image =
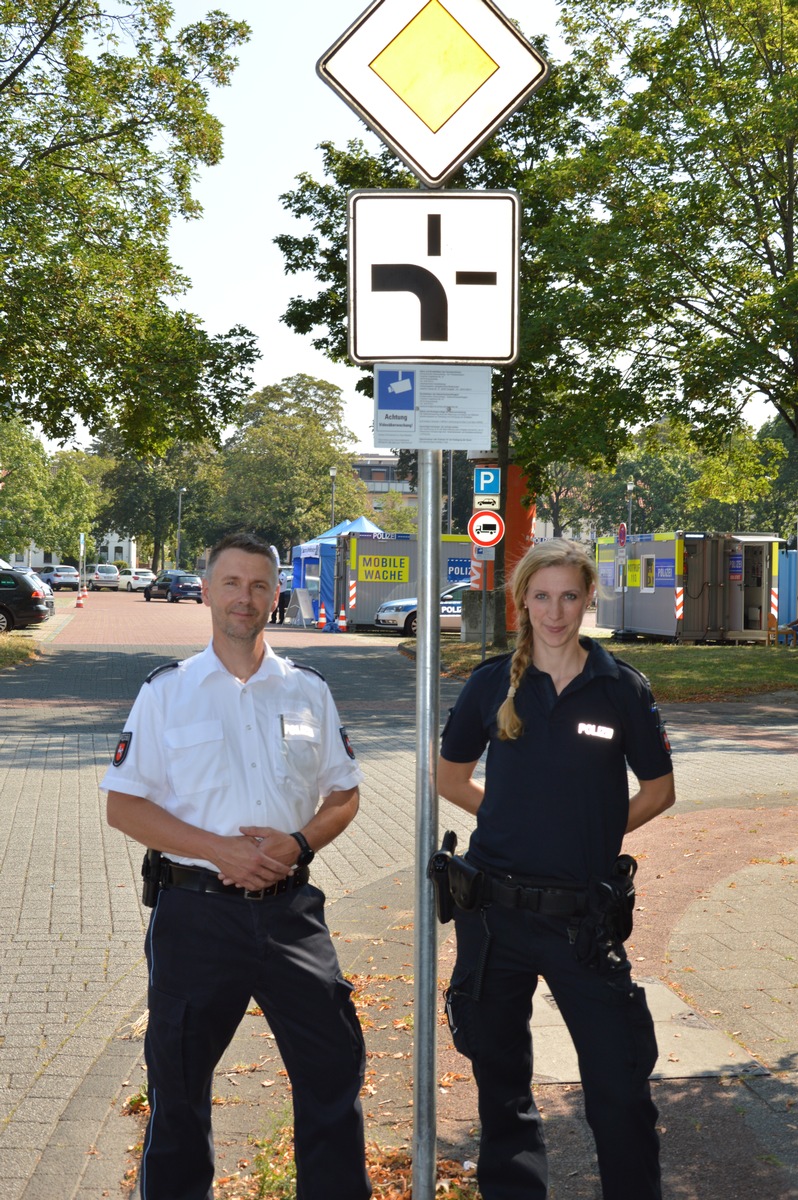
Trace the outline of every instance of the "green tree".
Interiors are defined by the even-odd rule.
[[[211,436],[228,422],[250,385],[249,370],[257,354],[252,333],[238,327],[215,337],[206,332],[198,318],[174,303],[188,282],[168,257],[167,238],[171,218],[196,216],[200,210],[190,191],[199,166],[215,164],[221,156],[221,125],[208,109],[208,87],[228,85],[235,63],[234,51],[249,35],[248,27],[217,11],[174,34],[168,30],[173,10],[161,0],[122,0],[106,9],[93,0],[19,0],[0,9],[0,418],[13,413],[29,423],[39,421],[46,435],[65,440],[81,419],[94,433],[116,423],[131,447],[162,450],[170,438]]]
[[[651,396],[647,389],[629,390],[625,373],[614,360],[627,339],[627,308],[621,297],[609,307],[603,294],[599,303],[591,283],[591,264],[598,223],[588,199],[581,198],[573,175],[564,171],[560,161],[578,157],[590,134],[590,122],[596,103],[589,74],[573,63],[556,70],[547,86],[508,120],[496,136],[452,180],[452,187],[517,189],[521,198],[521,352],[517,365],[493,372],[493,421],[498,460],[505,488],[512,445],[535,490],[549,462],[565,459],[594,466],[614,462],[634,424],[652,416]],[[289,273],[313,272],[321,288],[315,297],[293,299],[282,319],[298,332],[313,334],[313,344],[336,360],[346,356],[346,197],[351,188],[413,188],[417,183],[387,150],[371,156],[360,142],[351,142],[344,151],[323,143],[325,181],[301,174],[297,188],[282,197],[284,206],[312,231],[276,237]],[[496,587],[504,584],[504,543],[498,545],[496,560]],[[504,630],[497,628],[495,640],[501,645]],[[371,390],[370,377],[358,386]]]
[[[415,505],[409,505],[404,502],[401,491],[392,489],[383,495],[379,509],[375,511],[373,518],[375,522],[384,532],[397,533],[417,533],[417,510]]]
[[[21,551],[36,540],[49,512],[47,497],[50,475],[47,455],[41,443],[18,417],[0,421],[0,554],[6,557],[15,551]]]
[[[167,553],[174,557],[179,509],[179,489],[186,488],[182,502],[181,557],[184,563],[191,561],[213,537],[218,527],[219,452],[209,443],[193,443],[173,442],[163,454],[137,457],[126,450],[118,433],[112,431],[94,444],[95,451],[103,458],[111,457],[112,464],[103,476],[104,499],[95,517],[94,530],[98,536],[112,529],[124,535],[136,537],[140,544],[140,557],[145,546],[149,547],[151,569],[158,570]]]
[[[777,473],[769,494],[752,502],[751,511],[753,529],[764,532],[773,532],[795,544],[798,515],[798,442],[784,418],[777,416],[760,428],[757,437],[760,442],[776,442],[783,452],[776,457]],[[771,456],[765,452],[768,460]]]
[[[798,275],[796,271],[796,216],[798,200],[795,142],[798,95],[798,20],[790,0],[682,0],[670,5],[641,0],[628,7],[611,0],[571,0],[564,16],[575,54],[592,75],[605,97],[592,140],[568,168],[600,209],[602,232],[591,267],[593,291],[612,309],[622,297],[629,312],[628,374],[632,379],[722,444],[751,396],[766,397],[794,433],[798,432]]]
[[[88,533],[93,525],[100,498],[98,486],[87,480],[82,469],[83,455],[76,455],[72,452],[58,452],[50,461],[50,476],[46,499],[48,510],[36,535],[35,541],[41,547],[57,554],[60,559],[78,558],[80,549],[80,533]]]
[[[331,525],[331,467],[336,467],[335,494],[335,521],[359,517],[368,506],[366,487],[352,469],[353,457],[346,448],[353,438],[344,425],[341,389],[330,383],[299,374],[255,393],[244,409],[239,428],[223,449],[225,495],[221,519],[226,529],[249,529],[279,548],[282,562],[289,557],[293,546],[320,534]]]

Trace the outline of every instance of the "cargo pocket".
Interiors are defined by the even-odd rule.
[[[151,987],[149,993],[149,1014],[146,1035],[146,1058],[148,1066],[148,1079],[151,1088],[158,1089],[178,1099],[186,1099],[186,1068],[184,1048],[184,1028],[187,1005],[186,999],[168,994]]]

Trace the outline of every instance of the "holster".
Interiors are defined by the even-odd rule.
[[[143,878],[142,903],[147,907],[154,908],[161,887],[162,853],[156,850],[147,849],[142,863],[141,873]]]
[[[450,922],[453,916],[454,906],[449,884],[449,868],[457,843],[457,834],[453,831],[446,831],[442,841],[441,848],[433,853],[428,863],[427,870],[427,875],[434,885],[436,912],[439,922],[443,924]]]
[[[453,855],[450,862],[448,875],[450,892],[455,905],[465,911],[474,911],[481,907],[486,893],[484,872],[475,867],[465,859]]]
[[[574,949],[577,960],[590,966],[605,974],[622,968],[627,963],[623,943],[632,933],[635,898],[634,876],[637,868],[637,862],[629,855],[620,855],[614,865],[609,879],[603,880],[594,878],[589,881],[587,913],[580,921],[574,932]]]

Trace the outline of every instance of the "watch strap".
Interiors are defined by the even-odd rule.
[[[310,863],[315,856],[315,852],[311,848],[305,836],[301,832],[297,831],[290,834],[297,842],[300,848],[300,854],[298,858],[299,865],[304,866]]]

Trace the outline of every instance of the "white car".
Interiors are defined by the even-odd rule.
[[[77,592],[80,587],[80,577],[76,568],[66,565],[51,565],[42,568],[37,572],[44,581],[49,584],[53,591],[57,591],[63,588],[69,588]]]
[[[128,592],[142,590],[155,579],[155,574],[151,570],[144,568],[124,568],[119,571],[119,578],[120,586],[124,587]]]
[[[405,636],[417,636],[417,597],[393,599],[382,604],[375,615],[374,625],[401,633]],[[471,588],[469,583],[450,586],[441,593],[440,602],[440,629],[446,631],[460,631],[461,623],[462,595]]]

